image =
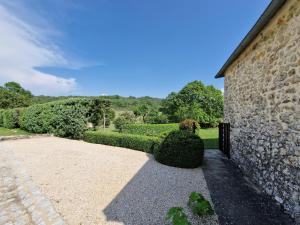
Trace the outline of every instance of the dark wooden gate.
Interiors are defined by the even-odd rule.
[[[219,123],[219,147],[220,151],[222,151],[229,159],[230,157],[230,124],[228,123]]]

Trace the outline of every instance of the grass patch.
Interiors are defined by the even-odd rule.
[[[9,129],[1,127],[0,128],[0,136],[11,136],[26,135],[30,134],[30,133],[25,131],[18,128],[14,129]]]
[[[219,148],[218,137],[218,128],[207,128],[205,129],[200,129],[197,131],[198,135],[202,138],[204,143],[205,149],[217,149]]]

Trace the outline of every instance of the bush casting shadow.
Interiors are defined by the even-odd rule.
[[[155,149],[154,154],[155,159],[159,162],[166,165],[183,168],[194,168],[198,167],[202,164],[204,153],[204,145],[202,139],[197,135],[192,132],[180,130],[178,131],[174,131],[170,133],[164,140],[159,148]]]
[[[194,169],[185,169],[170,167],[160,164],[154,160],[152,156],[149,155],[149,159],[137,173],[103,211],[106,216],[107,221],[117,221],[126,225],[157,224],[165,224],[165,216],[169,208],[178,205],[186,207],[189,194],[193,191],[198,191],[204,193],[208,193],[203,184],[203,176],[200,168]]]

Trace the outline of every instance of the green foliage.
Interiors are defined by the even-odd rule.
[[[223,122],[223,118],[211,118],[213,119],[209,120],[209,123],[200,123],[201,128],[214,128],[218,127],[219,123],[222,123]]]
[[[200,81],[193,81],[195,82],[188,83],[182,90],[177,93],[173,92],[163,101],[162,106],[162,112],[168,115],[170,121],[174,122],[178,122],[184,119],[189,118],[193,119],[201,123],[210,123],[214,118],[223,118],[223,96],[221,91],[217,89],[212,86],[206,86]]]
[[[139,117],[140,116],[142,117],[142,121],[145,122],[145,118],[149,113],[151,110],[151,109],[148,105],[142,104],[144,105],[140,105],[133,110],[135,111],[133,111],[135,116]]]
[[[150,107],[151,108],[159,108],[161,105],[161,100],[162,99],[149,97],[150,96],[135,98],[137,97],[124,97],[116,95],[112,95],[114,96],[101,96],[98,98],[111,102],[111,108],[112,108],[117,111],[134,111],[138,106],[142,105],[146,105]],[[64,100],[72,98],[82,98],[82,96],[61,96],[57,97],[51,96],[34,96],[32,100],[34,104],[46,103],[47,102],[60,100]],[[87,95],[86,98],[90,98]]]
[[[184,120],[181,122],[180,121],[179,128],[181,130],[183,130],[191,132],[195,132],[197,128],[198,130],[200,127],[197,121],[190,119],[186,119]]]
[[[105,102],[97,98],[79,98],[75,99],[71,99],[33,105],[25,109],[24,110],[20,118],[20,124],[21,128],[30,132],[35,133],[51,133],[55,135],[63,137],[67,137],[77,139],[82,138],[83,134],[87,128],[86,122],[97,123],[100,117],[99,116],[101,109],[105,103]]]
[[[105,126],[107,129],[110,125],[112,121],[114,121],[116,115],[115,111],[111,108],[110,107],[107,111],[106,109],[105,116]],[[104,115],[102,111],[101,116],[101,117],[99,125],[103,127],[103,122],[104,124],[103,118],[104,118],[103,114]]]
[[[171,131],[178,130],[178,124],[174,123],[175,124],[129,124],[124,127],[123,132],[126,133],[141,135],[151,136],[162,137],[168,135]]]
[[[123,134],[125,133],[111,132],[91,131],[87,131],[84,135],[84,140],[88,142],[107,145],[123,147],[151,153],[156,149],[158,148],[161,142],[161,139],[156,137],[150,137],[141,135]]]
[[[123,132],[123,131],[126,126],[135,122],[135,116],[130,112],[124,112],[119,115],[119,116],[114,122],[115,128],[120,131],[118,132]]]
[[[123,117],[118,117],[118,118],[114,120],[114,124],[116,129],[120,132],[123,132],[124,127],[128,124],[130,123]]]
[[[63,137],[67,137],[71,138],[78,139],[82,138],[83,134],[86,130],[87,128],[86,124],[87,122],[87,118],[86,120],[84,109],[79,108],[77,105],[67,105],[69,106],[62,107],[58,106],[54,108],[56,108],[56,112],[52,114],[52,118],[50,118],[49,123],[49,131],[55,135],[58,136]]]
[[[145,116],[144,121],[145,123],[156,124],[164,124],[168,123],[168,119],[167,115],[164,114],[155,109],[151,109],[153,110],[150,110],[148,114]]]
[[[28,91],[22,88],[19,83],[13,82],[7,82],[9,83],[5,83],[3,87],[0,86],[0,108],[4,109],[22,107],[29,106],[31,103],[32,94]]]
[[[204,150],[204,145],[202,139],[197,135],[193,133],[185,131],[180,130],[178,131],[173,131],[165,138],[160,147],[154,151],[154,156],[157,161],[163,164],[176,167],[187,168],[195,168],[201,165],[203,160]]]
[[[166,220],[170,222],[174,225],[191,225],[191,224],[188,220],[186,215],[183,210],[183,208],[179,207],[173,207],[169,209],[166,216]]]
[[[116,114],[114,110],[111,107],[111,103],[107,101],[100,101],[100,98],[97,99],[99,99],[96,103],[93,108],[93,115],[94,115],[90,120],[90,121],[94,126],[95,129],[98,126],[103,127],[104,119],[105,116],[105,127],[109,127],[109,126],[111,122],[115,118]],[[99,111],[99,106],[102,109],[100,110]],[[90,99],[89,97],[88,99]]]
[[[0,109],[0,127],[4,126],[3,125],[3,116],[4,110],[2,109]]]
[[[201,194],[196,192],[192,192],[189,197],[188,205],[191,209],[193,213],[199,216],[213,215],[214,211],[211,206],[210,202],[205,199]],[[183,208],[179,207],[173,207],[168,210],[166,217],[167,222],[168,222],[174,225],[191,225],[191,223],[189,222],[187,217],[183,210]]]
[[[142,105],[146,105],[150,107],[151,108],[159,108],[161,104],[161,99],[147,96],[143,97],[134,97],[132,96],[128,97],[124,97],[116,95],[112,96],[102,96],[103,99],[108,100],[112,103],[112,108],[116,110],[125,111],[134,111],[138,106]]]
[[[199,216],[212,215],[214,214],[214,210],[213,210],[211,205],[210,202],[205,199],[201,194],[196,192],[192,192],[189,197],[188,205],[192,210],[193,213]]]
[[[1,114],[2,114],[2,123],[3,127],[8,128],[10,129],[19,127],[19,117],[21,110],[22,109],[6,109],[8,110],[4,110]]]
[[[176,123],[172,123],[174,124],[130,124],[126,125],[122,132],[126,133],[150,136],[163,137],[167,136],[171,131],[175,131],[179,129],[179,125]],[[197,129],[196,132],[197,135],[200,136],[204,143],[205,149],[217,149],[218,147],[218,129],[216,128],[209,128],[207,129]]]
[[[8,82],[4,84],[4,88],[8,90],[9,91],[19,94],[30,97],[32,97],[32,95],[30,91],[26,90],[23,88],[22,88],[20,84],[15,82]]]

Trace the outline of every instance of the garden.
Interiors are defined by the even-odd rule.
[[[165,99],[153,99],[149,97],[139,98],[125,98],[117,96],[107,98],[99,97],[50,97],[34,96],[15,82],[6,83],[0,90],[1,99],[0,104],[0,136],[11,136],[41,134],[48,134],[69,139],[80,140],[91,143],[132,149],[151,154],[158,164],[149,163],[154,167],[161,165],[171,166],[165,173],[172,171],[172,167],[187,168],[198,168],[203,164],[204,149],[218,149],[218,123],[222,121],[223,103],[223,97],[220,91],[211,86],[205,86],[199,81],[195,81],[188,84],[177,93],[173,92]],[[199,193],[190,191],[188,203],[189,211],[186,207],[170,204],[165,219],[169,224],[191,224],[186,213],[202,217],[215,214],[209,202]],[[145,167],[138,172],[148,174],[152,169]],[[27,152],[35,151],[36,148],[29,145]],[[198,173],[199,180],[203,180],[202,173]],[[22,151],[17,154],[28,154]],[[45,149],[44,152],[51,151],[51,149]],[[115,156],[113,155],[111,160],[115,160]],[[158,179],[155,175],[152,179]],[[145,184],[150,182],[146,179]],[[111,147],[106,147],[108,151]],[[160,170],[164,171],[163,166]],[[106,158],[107,154],[102,156]]]
[[[52,134],[56,136],[74,139],[82,139],[87,142],[129,148],[154,154],[157,161],[172,165],[179,165],[182,160],[182,167],[198,167],[201,163],[204,149],[218,149],[218,131],[216,127],[221,120],[223,108],[223,97],[220,91],[211,86],[205,86],[201,81],[195,81],[188,84],[177,93],[173,92],[165,99],[158,103],[157,99],[146,103],[149,98],[143,98],[141,103],[126,111],[118,111],[114,109],[111,99],[104,99],[100,97],[83,97],[63,98],[43,103],[34,103],[34,96],[28,91],[22,88],[18,83],[12,82],[6,83],[0,90],[1,99],[0,104],[2,108],[0,112],[0,136],[32,134]],[[193,161],[198,159],[197,163],[191,162],[189,166],[183,161]],[[133,102],[131,98],[126,102]],[[119,105],[120,101],[114,101]],[[177,158],[171,158],[177,154]],[[44,98],[39,97],[38,101]]]
[[[204,141],[204,148],[209,149],[218,148],[218,132],[217,127],[218,123],[222,121],[223,109],[223,97],[221,91],[211,86],[206,86],[200,81],[195,81],[188,84],[184,87],[178,93],[172,92],[164,99],[159,99],[148,97],[137,98],[133,97],[124,98],[120,96],[94,97],[63,97],[33,96],[30,91],[24,89],[17,83],[13,82],[9,82],[0,87],[0,136],[21,135],[32,133],[38,134],[47,133],[57,136],[75,139],[83,139],[109,145],[117,145],[143,151],[150,152],[171,132],[179,130],[179,123],[186,119],[193,119],[197,125],[196,134]],[[150,142],[156,143],[150,146]]]

